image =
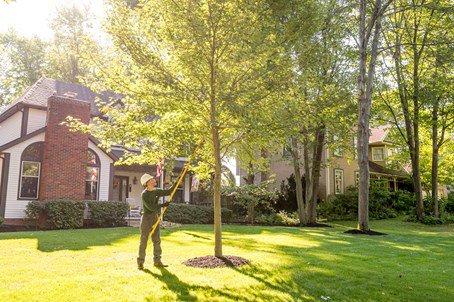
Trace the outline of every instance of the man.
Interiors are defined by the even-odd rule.
[[[166,207],[170,204],[168,202],[161,204],[158,203],[160,197],[170,195],[176,186],[176,183],[170,188],[166,190],[156,188],[157,183],[153,176],[149,174],[144,174],[141,178],[141,184],[146,188],[142,193],[142,201],[143,213],[140,225],[140,232],[141,234],[140,239],[139,254],[137,259],[138,269],[143,271],[149,235],[153,226],[159,217],[160,212],[162,207]],[[153,248],[154,262],[154,266],[159,267],[167,267],[168,265],[161,263],[161,256],[162,252],[160,244],[161,243],[160,234],[160,229],[159,224],[152,235]]]

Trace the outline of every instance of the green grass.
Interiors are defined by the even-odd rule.
[[[426,226],[394,220],[371,221],[372,229],[390,234],[386,236],[347,235],[342,232],[354,226],[355,222],[338,222],[333,224],[335,228],[258,227],[223,225],[223,254],[244,257],[253,263],[249,266],[234,268],[203,269],[186,267],[180,263],[190,258],[213,254],[212,225],[189,225],[179,228],[162,231],[163,260],[171,266],[166,269],[155,269],[147,262],[149,270],[137,271],[135,261],[139,237],[137,228],[92,229],[11,233],[0,233],[0,301],[323,301],[322,297],[329,297],[329,301],[454,301],[454,226]]]

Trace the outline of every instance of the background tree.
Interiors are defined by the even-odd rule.
[[[438,203],[437,199],[438,183],[438,167],[439,149],[450,137],[445,133],[452,125],[453,116],[452,109],[452,44],[452,18],[449,13],[448,2],[440,0],[430,1],[423,0],[410,2],[398,1],[394,3],[392,12],[386,17],[386,42],[383,61],[387,69],[383,81],[389,92],[382,94],[382,98],[391,114],[393,123],[398,129],[402,139],[408,148],[412,171],[412,176],[416,198],[417,218],[422,219],[424,215],[421,175],[421,134],[425,128],[431,129],[432,143],[432,196],[434,200],[434,214],[438,217]],[[392,66],[385,64],[389,61],[393,62]]]
[[[74,5],[62,6],[56,8],[55,14],[50,23],[50,27],[53,31],[54,35],[52,43],[47,51],[46,62],[46,76],[55,79],[66,82],[80,84],[83,77],[88,77],[92,71],[92,66],[88,65],[82,58],[87,55],[87,52],[92,52],[97,51],[97,43],[90,36],[89,31],[91,27],[91,16],[89,12],[89,7],[81,7]]]
[[[8,33],[0,34],[0,106],[5,105],[13,101],[16,97],[40,78],[43,72],[45,51],[46,47],[44,42],[36,36],[32,38],[28,38],[21,36],[11,29]]]
[[[323,150],[328,141],[332,145],[344,143],[346,135],[351,138],[352,121],[353,112],[350,110],[354,104],[351,97],[352,86],[351,49],[348,45],[348,26],[345,20],[352,11],[345,2],[326,0],[320,1],[286,1],[277,7],[278,16],[281,21],[286,42],[286,50],[293,63],[291,67],[293,74],[293,78],[289,80],[285,107],[287,111],[283,121],[286,126],[286,132],[282,134],[285,140],[290,141],[293,168],[296,179],[301,179],[300,168],[304,171],[305,186],[304,195],[301,183],[297,181],[296,186],[300,223],[305,224],[316,224],[316,209]],[[337,142],[332,142],[332,137],[338,137]],[[353,140],[349,139],[350,145]]]
[[[222,157],[234,156],[235,147],[245,136],[263,133],[264,123],[275,110],[276,103],[272,101],[280,74],[281,51],[277,45],[268,7],[264,1],[203,1],[190,0],[180,1],[163,0],[145,2],[133,9],[123,1],[109,1],[107,28],[112,38],[113,46],[101,67],[103,88],[122,93],[128,96],[122,101],[124,105],[120,108],[106,104],[104,111],[109,121],[98,120],[96,128],[88,126],[84,129],[101,139],[104,146],[108,147],[113,143],[120,143],[127,147],[136,147],[143,151],[139,155],[127,154],[122,162],[155,163],[157,159],[190,155],[200,137],[205,137],[205,143],[200,151],[198,171],[214,172],[215,256],[222,256],[221,216],[220,205]]]

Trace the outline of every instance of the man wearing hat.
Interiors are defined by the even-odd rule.
[[[140,232],[141,234],[140,239],[139,254],[137,259],[138,269],[143,270],[144,266],[147,245],[149,236],[153,226],[157,221],[162,207],[166,207],[170,204],[168,202],[161,204],[158,203],[160,197],[170,195],[176,186],[176,183],[170,188],[166,190],[156,188],[157,183],[154,177],[149,174],[144,174],[141,178],[141,184],[146,188],[142,193],[142,201],[143,213],[140,225]],[[153,246],[154,266],[161,267],[167,267],[168,265],[161,263],[161,257],[162,252],[160,244],[161,242],[160,235],[160,230],[159,223],[152,237]]]

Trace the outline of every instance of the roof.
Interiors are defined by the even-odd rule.
[[[371,128],[371,134],[369,137],[369,144],[384,142],[389,132],[390,126],[388,125],[386,126],[380,126],[373,128]]]
[[[399,171],[395,170],[387,169],[382,166],[371,161],[369,161],[369,165],[370,173],[384,174],[400,176],[408,176],[408,173],[407,173],[403,171]]]
[[[36,107],[47,108],[47,102],[49,97],[53,95],[63,95],[68,92],[71,92],[76,94],[75,98],[78,100],[87,101],[90,103],[90,113],[93,117],[100,114],[95,102],[98,97],[104,101],[108,101],[112,98],[116,99],[123,98],[124,95],[111,92],[96,93],[88,87],[82,85],[62,82],[57,80],[42,77],[11,104],[2,111],[2,114],[18,104],[30,105]]]

